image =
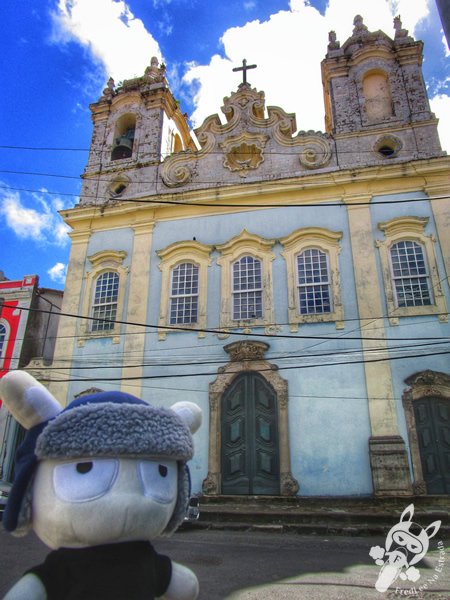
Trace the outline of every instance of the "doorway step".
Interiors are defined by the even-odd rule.
[[[385,535],[390,528],[399,521],[400,515],[409,504],[414,503],[414,521],[426,527],[433,521],[442,520],[439,536],[447,540],[450,534],[450,496],[439,496],[413,496],[392,498],[358,497],[291,497],[269,496],[203,496],[199,497],[200,514],[199,519],[187,526],[206,529],[253,530],[280,532],[295,532],[302,534]]]

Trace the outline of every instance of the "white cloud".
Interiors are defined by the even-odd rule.
[[[264,91],[267,105],[277,105],[289,112],[295,113],[299,130],[324,130],[324,106],[320,64],[327,51],[328,32],[334,30],[341,44],[352,34],[354,15],[361,14],[369,30],[384,30],[389,36],[394,36],[393,17],[400,13],[403,27],[413,35],[418,24],[429,15],[430,0],[329,0],[324,15],[311,6],[308,0],[290,0],[289,9],[277,12],[266,21],[253,20],[240,27],[234,27],[225,31],[222,36],[223,56],[216,54],[211,57],[208,64],[186,63],[186,73],[183,79],[184,89],[171,79],[173,90],[179,97],[186,97],[186,86],[193,97],[194,109],[191,119],[195,126],[199,126],[205,118],[220,111],[224,97],[235,91],[242,80],[240,74],[232,72],[232,68],[241,65],[244,57],[250,64],[257,63],[258,68],[248,73],[248,80],[254,88]],[[159,44],[140,19],[135,18],[124,0],[59,0],[53,16],[55,26],[54,40],[63,44],[73,39],[86,47],[98,62],[116,81],[143,74],[153,55],[162,60]],[[441,136],[444,147],[450,147],[450,138],[444,128],[445,114],[436,108],[437,116],[441,118]],[[165,16],[172,0],[153,0],[154,5],[165,9]],[[170,25],[162,21],[149,25],[153,32]],[[255,0],[243,0],[243,7],[250,7]],[[174,72],[176,65],[169,65],[170,72]]]
[[[222,39],[225,57],[213,56],[207,65],[190,65],[183,80],[189,84],[195,84],[195,109],[191,120],[198,127],[208,115],[219,112],[224,97],[236,89],[241,80],[237,73],[232,73],[232,68],[241,64],[243,58],[258,64],[258,69],[248,72],[248,80],[257,90],[264,90],[267,105],[278,105],[288,112],[296,113],[298,130],[324,130],[324,106],[320,64],[327,52],[328,32],[332,30],[336,32],[338,40],[342,43],[352,34],[354,16],[361,13],[369,30],[382,30],[394,37],[393,17],[400,12],[403,27],[413,33],[418,23],[429,14],[428,0],[330,0],[323,16],[305,0],[290,0],[290,10],[277,12],[264,22],[252,21],[241,27],[231,28],[224,32]]]
[[[67,233],[69,229],[56,212],[65,206],[61,199],[48,197],[46,190],[31,194],[28,201],[31,206],[25,204],[18,192],[7,190],[0,190],[0,215],[4,220],[7,226],[20,238],[34,241],[43,244],[48,244],[60,246],[65,246],[69,240]]]
[[[438,131],[444,150],[450,151],[450,97],[442,94],[443,95],[438,95],[430,99],[430,105],[431,109],[439,119]]]
[[[57,7],[52,16],[54,24],[53,41],[57,43],[65,43],[72,40],[77,41],[89,49],[93,56],[104,65],[107,74],[117,80],[131,78],[135,75],[141,75],[149,64],[152,56],[162,57],[158,43],[146,29],[142,21],[134,16],[124,1],[98,0],[59,0]]]
[[[21,204],[20,197],[16,192],[9,195],[4,196],[2,205],[0,212],[4,217],[8,226],[15,232],[18,237],[28,239],[42,240],[44,231],[49,228],[50,224],[49,214],[41,213],[34,209],[26,208]]]
[[[61,262],[57,262],[52,268],[50,268],[47,272],[51,280],[57,283],[65,284],[65,282],[67,271],[67,266]]]

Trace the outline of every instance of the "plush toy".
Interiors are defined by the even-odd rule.
[[[132,395],[120,392],[101,392],[81,396],[63,409],[47,389],[26,372],[14,371],[0,379],[0,397],[10,412],[28,431],[17,453],[15,478],[3,518],[4,527],[16,535],[23,535],[32,528],[41,540],[53,550],[42,564],[29,570],[7,594],[4,600],[103,600],[124,600],[162,598],[170,600],[190,600],[198,597],[198,580],[191,570],[156,552],[150,542],[155,536],[171,534],[184,519],[189,499],[189,473],[186,463],[193,455],[192,434],[201,425],[201,410],[195,404],[187,402],[176,403],[170,409],[153,407]]]

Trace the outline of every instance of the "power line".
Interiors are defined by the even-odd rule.
[[[231,331],[225,328],[200,328],[186,327],[171,325],[163,325],[122,320],[116,320],[82,315],[60,311],[59,315],[62,316],[81,320],[94,321],[116,325],[128,325],[158,330],[173,331],[186,331],[217,334],[223,334],[233,336],[247,336],[251,337],[272,339],[276,338],[297,339],[310,339],[327,340],[332,341],[340,338],[338,336],[308,335],[299,334],[299,335],[256,333],[246,333]],[[350,337],[345,337],[346,340],[398,341],[412,341],[448,340],[448,337],[420,337],[406,338],[396,337],[392,338],[380,337],[358,336]],[[20,307],[21,310],[46,314],[56,314],[51,311],[45,309],[30,307]],[[17,308],[6,303],[4,303],[3,308]]]
[[[44,151],[55,152],[53,151],[64,152],[79,152],[90,153],[97,155],[105,154],[110,155],[112,150],[111,146],[103,144],[101,149],[69,147],[35,146],[28,146],[0,144],[0,149],[15,150],[36,151],[40,152]],[[154,152],[150,155],[158,159],[161,157],[167,158],[176,156],[197,157],[201,159],[206,155],[224,155],[225,153],[219,150],[210,150],[205,154],[201,154],[204,147],[200,147],[193,151],[188,149],[178,152],[174,152],[170,154],[166,154],[162,152]],[[277,151],[273,149],[264,149],[264,156],[297,156],[303,153],[304,147],[308,145],[306,141],[301,148],[301,140],[299,146],[290,150]],[[373,149],[363,150],[358,149],[358,154],[366,154],[373,155],[376,153]],[[335,150],[335,154],[354,154],[355,150],[341,150]],[[251,156],[260,156],[260,152],[250,150],[245,153]],[[328,151],[322,151],[316,148],[315,153],[320,156],[328,155]],[[407,145],[402,147],[403,152],[416,151],[416,148],[409,149]],[[137,157],[139,157],[139,147],[137,150]],[[316,132],[320,134],[324,132]],[[441,158],[440,154],[437,158]]]
[[[372,325],[377,321],[382,321],[389,318],[395,317],[395,313],[378,317],[358,317],[339,319],[339,322],[349,323],[356,322],[360,322],[360,326],[350,331],[344,331],[333,339],[350,339],[344,337],[349,333],[362,330],[367,325]],[[33,336],[33,341],[39,342],[43,342],[51,337],[61,339],[78,339],[80,334],[73,335],[43,336]],[[410,322],[399,323],[395,328],[434,324],[432,320],[417,320]],[[146,331],[131,332],[122,331],[114,333],[115,337],[125,338],[129,336],[147,335]],[[431,317],[450,316],[448,312],[432,312],[428,313],[421,313],[420,317]],[[280,322],[276,323],[270,323],[264,324],[263,328],[274,327],[287,327],[292,324],[288,322]],[[30,336],[25,334],[24,336],[15,338],[16,343],[30,340]],[[382,322],[378,327],[371,327],[371,329],[377,329],[384,330],[384,326]],[[177,349],[192,349],[192,346],[177,346]],[[222,344],[207,344],[212,347],[223,348]],[[129,351],[128,355],[137,352],[141,353],[140,349],[135,351]],[[60,307],[54,304],[51,305],[60,311]],[[159,350],[148,350],[145,352],[159,352]],[[60,314],[50,311],[53,316],[57,316]],[[126,353],[113,353],[115,354],[123,355]],[[361,322],[369,321],[366,325]],[[277,337],[272,335],[267,334],[271,337]],[[22,310],[23,306],[17,309]],[[325,338],[326,341],[331,338]],[[97,354],[92,355],[97,357]]]
[[[143,359],[144,362],[133,364],[129,364],[122,362],[112,363],[100,362],[97,364],[92,364],[92,360],[83,356],[81,357],[73,357],[73,361],[69,361],[71,371],[83,371],[124,368],[131,369],[140,368],[179,367],[183,366],[214,365],[212,366],[227,364],[229,359],[220,358],[205,360],[192,360],[185,362],[167,362],[161,357],[161,362],[150,362]],[[295,359],[310,358],[320,358],[334,356],[349,356],[357,354],[372,354],[389,352],[391,354],[396,351],[415,349],[419,347],[426,348],[449,344],[450,340],[445,341],[415,344],[414,346],[408,345],[372,348],[366,350],[358,349],[341,350],[312,354],[276,355],[270,355],[270,361],[291,361]],[[45,369],[48,371],[60,371],[68,368],[63,366],[59,367],[50,365]],[[245,362],[260,362],[260,359],[249,359]],[[84,359],[87,365],[82,365]]]
[[[70,376],[66,379],[43,378],[42,381],[58,383],[77,382],[96,382],[103,381],[107,382],[120,381],[146,380],[159,379],[196,377],[217,375],[217,372],[202,372],[200,373],[179,373],[152,375],[147,375],[111,377],[105,378],[98,377],[92,378],[75,378]],[[327,363],[289,366],[278,366],[278,370],[291,370],[295,369],[322,368],[332,366],[352,365],[391,361],[396,360],[402,360],[416,358],[422,358],[425,356],[450,355],[450,350],[447,351],[433,352],[425,354],[413,354],[409,355],[380,358],[363,359],[352,361],[346,361]],[[271,371],[274,369],[270,368],[264,369],[259,369],[258,372]]]
[[[106,203],[112,202],[117,205],[128,202],[138,204],[172,205],[185,206],[196,206],[234,208],[305,208],[312,207],[316,208],[323,207],[347,207],[348,204],[339,200],[327,202],[315,203],[308,202],[292,203],[258,203],[252,202],[244,203],[202,202],[183,200],[168,200],[144,198],[115,198],[110,196],[93,194],[83,194],[81,197],[86,198],[104,199]],[[449,199],[450,195],[439,195],[419,198],[411,198],[403,199],[370,201],[352,202],[350,206],[372,206],[388,204],[404,204],[420,202],[427,202],[431,200],[442,200]],[[0,189],[53,195],[60,196],[80,197],[80,193],[57,192],[48,190],[43,191],[38,189],[26,188],[21,188],[10,186],[0,185]],[[226,188],[233,185],[228,182],[194,182],[202,184],[212,184]],[[155,196],[174,195],[173,191],[168,190],[164,192],[160,192]],[[187,190],[181,190],[178,193],[181,197]],[[261,183],[261,181],[255,182],[249,182],[249,184],[256,183]],[[267,180],[268,183],[274,180]],[[302,183],[302,188],[306,187]]]

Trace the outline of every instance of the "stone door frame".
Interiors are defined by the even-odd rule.
[[[203,494],[208,495],[221,495],[221,400],[225,391],[232,383],[237,376],[246,372],[256,372],[266,380],[272,387],[277,395],[277,401],[279,437],[280,481],[280,496],[292,496],[297,494],[300,486],[291,471],[288,412],[288,382],[278,374],[276,365],[270,363],[264,359],[265,352],[269,349],[269,345],[263,342],[253,341],[239,341],[227,345],[223,348],[230,356],[230,362],[219,369],[217,378],[209,384],[209,432],[208,473],[207,477],[203,482]]]
[[[402,395],[402,400],[405,413],[413,473],[413,489],[415,494],[420,495],[427,495],[427,488],[423,474],[419,443],[416,426],[413,403],[418,400],[430,397],[445,399],[450,402],[450,377],[448,374],[430,370],[426,370],[415,374],[405,379],[405,383],[409,386]]]

